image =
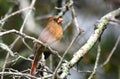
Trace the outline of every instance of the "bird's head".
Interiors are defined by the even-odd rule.
[[[56,16],[52,16],[54,17],[50,17],[49,16],[48,21],[53,21],[59,24],[63,22],[63,19]]]

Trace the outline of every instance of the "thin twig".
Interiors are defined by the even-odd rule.
[[[31,7],[27,7],[25,8],[24,8],[20,10],[14,12],[6,16],[0,20],[0,24],[2,24],[2,22],[4,22],[11,17],[22,12],[26,10],[31,9]]]
[[[97,27],[94,31],[94,32],[90,37],[86,43],[74,54],[72,58],[69,62],[61,64],[64,66],[61,67],[62,71],[61,75],[60,73],[60,78],[62,79],[66,78],[66,77],[69,73],[70,69],[83,57],[87,52],[88,54],[88,52],[94,45],[99,38],[102,34],[107,26],[107,24],[111,21],[109,20],[113,17],[117,17],[116,16],[120,15],[120,8],[118,8],[118,9],[111,12],[102,17],[97,25]]]
[[[113,48],[105,61],[101,66],[102,67],[106,65],[106,63],[107,65],[110,60],[117,47],[120,41],[120,36],[119,36]]]
[[[117,18],[112,18],[111,21],[116,23],[120,24],[120,20],[116,19]]]
[[[27,58],[26,58],[22,56],[17,53],[16,52],[17,58],[6,63],[9,64],[14,63],[20,59],[20,58],[28,61],[33,61],[31,59]]]
[[[74,37],[70,44],[64,53],[61,60],[60,61],[55,70],[53,74],[53,75],[52,79],[54,79],[58,69],[59,69],[60,66],[64,58],[68,51],[71,47],[75,41],[81,33],[82,31],[80,29],[77,19],[74,8],[73,7],[73,1],[71,0],[70,0],[66,1],[66,3],[67,7],[64,8],[68,8],[71,9],[74,21],[74,23],[76,27],[78,33],[79,34],[75,36],[77,37]]]
[[[4,76],[5,75],[13,75],[18,76],[22,76],[26,77],[27,76],[28,77],[37,79],[38,78],[29,74],[19,72],[15,73],[17,72],[0,72],[0,75]]]
[[[63,31],[64,31],[71,25],[72,21],[70,21],[64,26]]]
[[[6,68],[7,61],[9,57],[9,53],[8,52],[5,58],[5,63],[4,61],[2,72],[6,71],[5,70],[5,66]],[[4,78],[2,74],[1,79],[3,79]]]
[[[29,15],[30,15],[31,11],[30,9],[28,13],[29,14],[27,14],[23,23],[21,27],[20,32],[23,32],[23,29]],[[9,56],[9,53],[7,53],[3,67],[2,71],[3,73],[6,66]],[[12,49],[16,43],[20,38],[20,36],[18,36],[15,40],[11,45],[12,45],[11,48]],[[30,8],[33,8],[36,1],[37,0],[32,0],[32,2],[30,6]],[[3,76],[1,76],[1,79],[3,79]],[[18,12],[17,11],[17,13],[18,13]],[[12,16],[12,15],[11,14],[11,16]],[[10,17],[10,16],[9,15],[9,17]],[[3,21],[4,21],[4,20],[3,19]],[[1,20],[1,22],[2,22],[2,21]]]
[[[79,32],[78,35],[75,37],[73,39],[70,44],[66,50],[63,55],[56,68],[53,74],[53,78],[51,79],[54,79],[58,69],[63,61],[63,60],[65,56],[66,55],[73,44],[78,37],[79,36]]]
[[[50,55],[49,60],[50,63],[49,64],[50,69],[53,70],[53,57],[54,56]]]
[[[71,12],[74,22],[75,25],[78,33],[81,32],[82,32],[82,30],[79,25],[78,22],[76,13],[74,8],[73,5],[70,7]],[[73,3],[73,0],[68,0],[72,3]]]
[[[95,74],[98,67],[99,58],[100,58],[101,46],[100,42],[99,41],[98,48],[96,59],[94,68],[92,72],[88,78],[88,79],[92,79],[94,75]]]
[[[50,46],[46,45],[39,40],[31,36],[27,35],[23,33],[21,33],[18,31],[14,29],[10,30],[4,32],[0,32],[0,36],[1,36],[12,33],[18,34],[20,37],[29,39],[35,41],[33,42],[38,42],[40,44],[44,46],[50,50],[52,54],[56,55],[57,57],[61,59],[62,58],[58,53],[57,51],[53,50]]]
[[[11,56],[14,56],[13,52],[6,44],[2,43],[0,43],[0,47],[5,50],[8,51]]]
[[[3,19],[8,16],[10,16],[8,15],[12,12],[13,8],[12,6],[5,15]],[[1,29],[3,27],[6,21],[2,21],[2,23],[0,19]]]
[[[76,71],[76,72],[83,73],[90,73],[93,72],[89,70],[81,71],[79,70],[74,67],[72,69]]]
[[[70,6],[73,5],[73,2],[66,1],[66,4],[61,8],[61,12],[59,12],[57,16],[59,17],[63,16],[66,12],[67,11],[68,11]]]
[[[29,16],[32,11],[33,10],[29,10],[25,17],[25,18],[22,25],[20,29],[20,33],[21,31],[22,33],[25,26],[25,22],[26,23]],[[36,1],[37,0],[32,0],[32,2],[30,6],[32,8],[33,8]],[[12,47],[20,38],[20,36],[18,36],[13,43]]]
[[[46,47],[51,51],[51,52],[54,56],[55,54],[59,59],[63,58],[59,55],[59,52],[55,50],[54,50],[49,46]]]
[[[32,11],[33,10],[29,10],[26,16],[25,17],[24,21],[21,27],[20,32],[23,32],[24,27],[26,22],[27,22],[28,18]],[[34,7],[36,0],[32,0],[32,2],[30,6],[32,9]]]
[[[31,47],[27,44],[24,38],[23,37],[22,41],[27,48],[32,52],[33,51]]]

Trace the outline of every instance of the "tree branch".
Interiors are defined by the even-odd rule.
[[[113,11],[107,14],[101,18],[99,22],[96,26],[97,27],[94,31],[94,32],[90,37],[86,43],[87,44],[85,44],[74,54],[72,59],[68,62],[67,63],[63,63],[61,69],[62,67],[62,75],[61,73],[60,78],[62,78],[62,79],[66,77],[69,73],[70,68],[74,66],[87,52],[88,54],[88,52],[94,45],[101,35],[107,26],[108,22],[109,24],[110,19],[116,16],[120,15],[120,8],[118,9]]]

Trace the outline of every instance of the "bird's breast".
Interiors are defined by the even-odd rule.
[[[44,43],[50,44],[61,39],[63,35],[62,27],[60,26],[56,23],[48,23],[47,27],[43,30],[40,36],[40,40]]]

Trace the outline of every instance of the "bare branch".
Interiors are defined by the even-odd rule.
[[[16,56],[18,57],[6,63],[9,64],[14,63],[15,64],[20,58],[28,61],[33,61],[31,59],[27,58],[26,58],[22,56],[17,53],[14,55],[18,55]]]
[[[115,18],[111,18],[112,23],[113,22],[117,22],[116,23],[120,24],[120,20],[119,20]]]
[[[88,79],[92,79],[94,75],[95,74],[98,67],[99,58],[100,58],[101,46],[100,42],[99,41],[98,48],[96,59],[94,68],[92,72],[88,78]]]
[[[29,10],[27,15],[26,16],[22,25],[20,29],[21,34],[22,33],[26,22],[32,10]],[[9,57],[9,53],[7,53],[5,60],[5,62],[3,66],[2,72],[4,72],[5,66],[6,68],[7,61]],[[16,43],[20,38],[20,37],[19,35],[11,45],[11,50],[13,48]],[[30,6],[30,8],[33,8],[36,1],[37,0],[32,0],[32,2]],[[3,76],[1,76],[1,79],[3,79]]]
[[[14,56],[12,49],[11,51],[10,49],[6,44],[2,43],[0,43],[0,47],[5,50],[8,51],[11,56]]]
[[[105,61],[101,66],[102,67],[106,65],[106,63],[107,65],[110,60],[117,47],[120,41],[120,36],[119,36],[113,48]]]
[[[66,12],[67,10],[68,12],[69,6],[70,8],[73,4],[73,2],[71,2],[67,1],[65,5],[61,8],[58,8],[61,9],[61,13],[60,11],[57,16],[59,17],[63,16]],[[55,8],[58,9],[57,7]]]
[[[22,40],[25,46],[32,52],[33,51],[31,47],[27,44],[24,38]]]
[[[26,37],[26,39],[30,39],[34,41],[35,42],[37,42],[42,45],[48,48],[51,52],[51,53],[55,55],[61,59],[61,57],[58,53],[57,51],[53,50],[50,46],[46,45],[39,40],[35,38],[30,36],[23,33],[21,33],[18,31],[13,29],[8,31],[2,32],[0,32],[0,36],[6,35],[7,34],[14,33],[19,35],[19,37],[21,37],[25,39]]]
[[[77,69],[74,67],[72,69],[80,73],[91,73],[93,72],[89,70],[83,71],[81,71]]]
[[[91,35],[86,44],[85,44],[75,53],[73,57],[70,61],[71,62],[63,63],[62,69],[63,69],[61,76],[60,74],[60,78],[62,78],[62,79],[66,77],[69,73],[69,69],[72,67],[85,55],[94,45],[105,29],[107,24],[109,23],[111,17],[112,18],[116,16],[120,15],[120,8],[118,9],[113,11],[109,13],[102,17],[97,25],[97,27],[92,35]]]
[[[24,11],[29,9],[33,9],[30,7],[26,7],[28,8],[24,8],[20,10],[14,12],[6,16],[0,20],[0,24],[2,24],[2,22],[4,22],[11,17]]]
[[[76,27],[78,34],[77,33],[76,37],[74,37],[70,44],[64,53],[61,60],[60,61],[55,70],[53,74],[53,78],[51,79],[54,79],[55,76],[57,71],[61,64],[64,58],[68,51],[71,47],[80,34],[81,34],[82,30],[81,30],[77,21],[77,17],[75,11],[73,7],[73,1],[71,0],[70,0],[66,1],[66,3],[67,7],[65,5],[64,8],[67,8],[71,9],[72,14],[74,21],[74,23]]]
[[[38,79],[38,78],[29,74],[19,72],[15,73],[17,72],[0,72],[0,75],[3,75],[1,76],[5,75],[9,75],[22,76],[32,78]]]
[[[26,22],[27,22],[28,18],[32,11],[33,10],[29,10],[27,14],[21,27],[20,32],[23,32],[24,27]],[[32,9],[34,7],[36,0],[32,0],[32,2],[30,6]]]
[[[75,12],[75,10],[72,4],[70,8],[72,14],[73,20],[76,27],[78,33],[81,34],[82,33],[82,29],[80,27],[78,23],[77,16]],[[68,0],[72,3],[73,3],[73,0]]]
[[[63,61],[63,60],[65,56],[66,55],[73,44],[78,37],[79,36],[79,32],[78,35],[75,37],[73,39],[68,47],[64,53],[60,61],[59,62],[59,63],[56,68],[53,74],[53,78],[51,79],[55,79],[54,78],[56,74],[58,69]]]

